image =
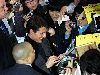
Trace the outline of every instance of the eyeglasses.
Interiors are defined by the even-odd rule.
[[[87,17],[82,17],[82,21],[83,20]]]
[[[87,17],[82,17],[81,19],[77,19],[79,20],[83,20]]]

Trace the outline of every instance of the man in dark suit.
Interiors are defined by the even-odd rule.
[[[36,56],[37,54],[35,62],[32,64],[33,68],[37,69],[36,70],[44,75],[52,75],[51,71],[52,73],[51,69],[55,63],[56,64],[58,61],[59,63],[59,57],[52,55],[52,52],[49,45],[48,39],[46,37],[47,27],[45,21],[43,20],[44,19],[38,16],[32,16],[30,20],[28,22],[26,26],[28,34],[25,39],[27,42],[31,43],[31,44],[35,50],[36,52]]]
[[[14,45],[14,44],[13,40],[8,31],[8,30],[5,25],[3,21],[1,20],[4,19],[6,16],[8,8],[6,6],[5,0],[0,0],[0,70],[1,70],[13,65],[15,62],[13,59],[12,54],[11,56],[11,51]]]
[[[30,43],[26,42],[22,42],[22,43],[15,45],[15,47],[13,49],[12,53],[14,58],[16,62],[15,66],[12,67],[3,71],[3,75],[41,75],[41,74],[34,70],[31,65],[35,58],[35,51]]]

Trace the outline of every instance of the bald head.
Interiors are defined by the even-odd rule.
[[[26,42],[21,42],[23,43],[18,44],[15,46],[14,47],[12,53],[15,60],[15,61],[24,60],[25,61],[28,57],[32,58],[32,63],[35,58],[35,51],[30,43]],[[31,60],[30,58],[29,62]]]

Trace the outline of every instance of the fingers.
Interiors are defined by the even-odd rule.
[[[73,68],[73,59],[70,60],[72,61],[68,61],[68,63],[67,67]]]
[[[66,72],[65,75],[71,75],[71,69],[70,68],[66,68]]]
[[[47,61],[46,64],[47,68],[49,68],[53,66],[55,64],[60,61],[57,56],[50,56]]]
[[[64,55],[65,54],[60,54],[58,57],[59,60],[63,59]]]
[[[31,16],[30,17],[28,13],[27,16],[26,14],[23,18],[26,20],[24,21],[28,21],[29,20]]]
[[[60,11],[60,16],[66,17],[64,16],[66,11],[67,11],[67,6],[63,6]]]
[[[75,5],[78,5],[80,2],[80,0],[74,0]]]
[[[49,28],[48,32],[50,33],[50,37],[51,36],[55,35],[55,30],[53,28]]]
[[[73,59],[70,60],[72,61],[68,61],[68,65],[66,67],[66,71],[65,75],[72,75],[72,71],[73,65]]]
[[[56,63],[59,61],[58,57],[56,56],[51,56],[50,55],[49,60],[51,60],[51,62]]]

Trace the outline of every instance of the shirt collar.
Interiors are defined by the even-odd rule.
[[[24,65],[28,65],[32,67],[32,65],[30,64],[26,64]]]
[[[79,26],[80,29],[85,28],[86,28],[90,25],[87,24],[83,26]]]

